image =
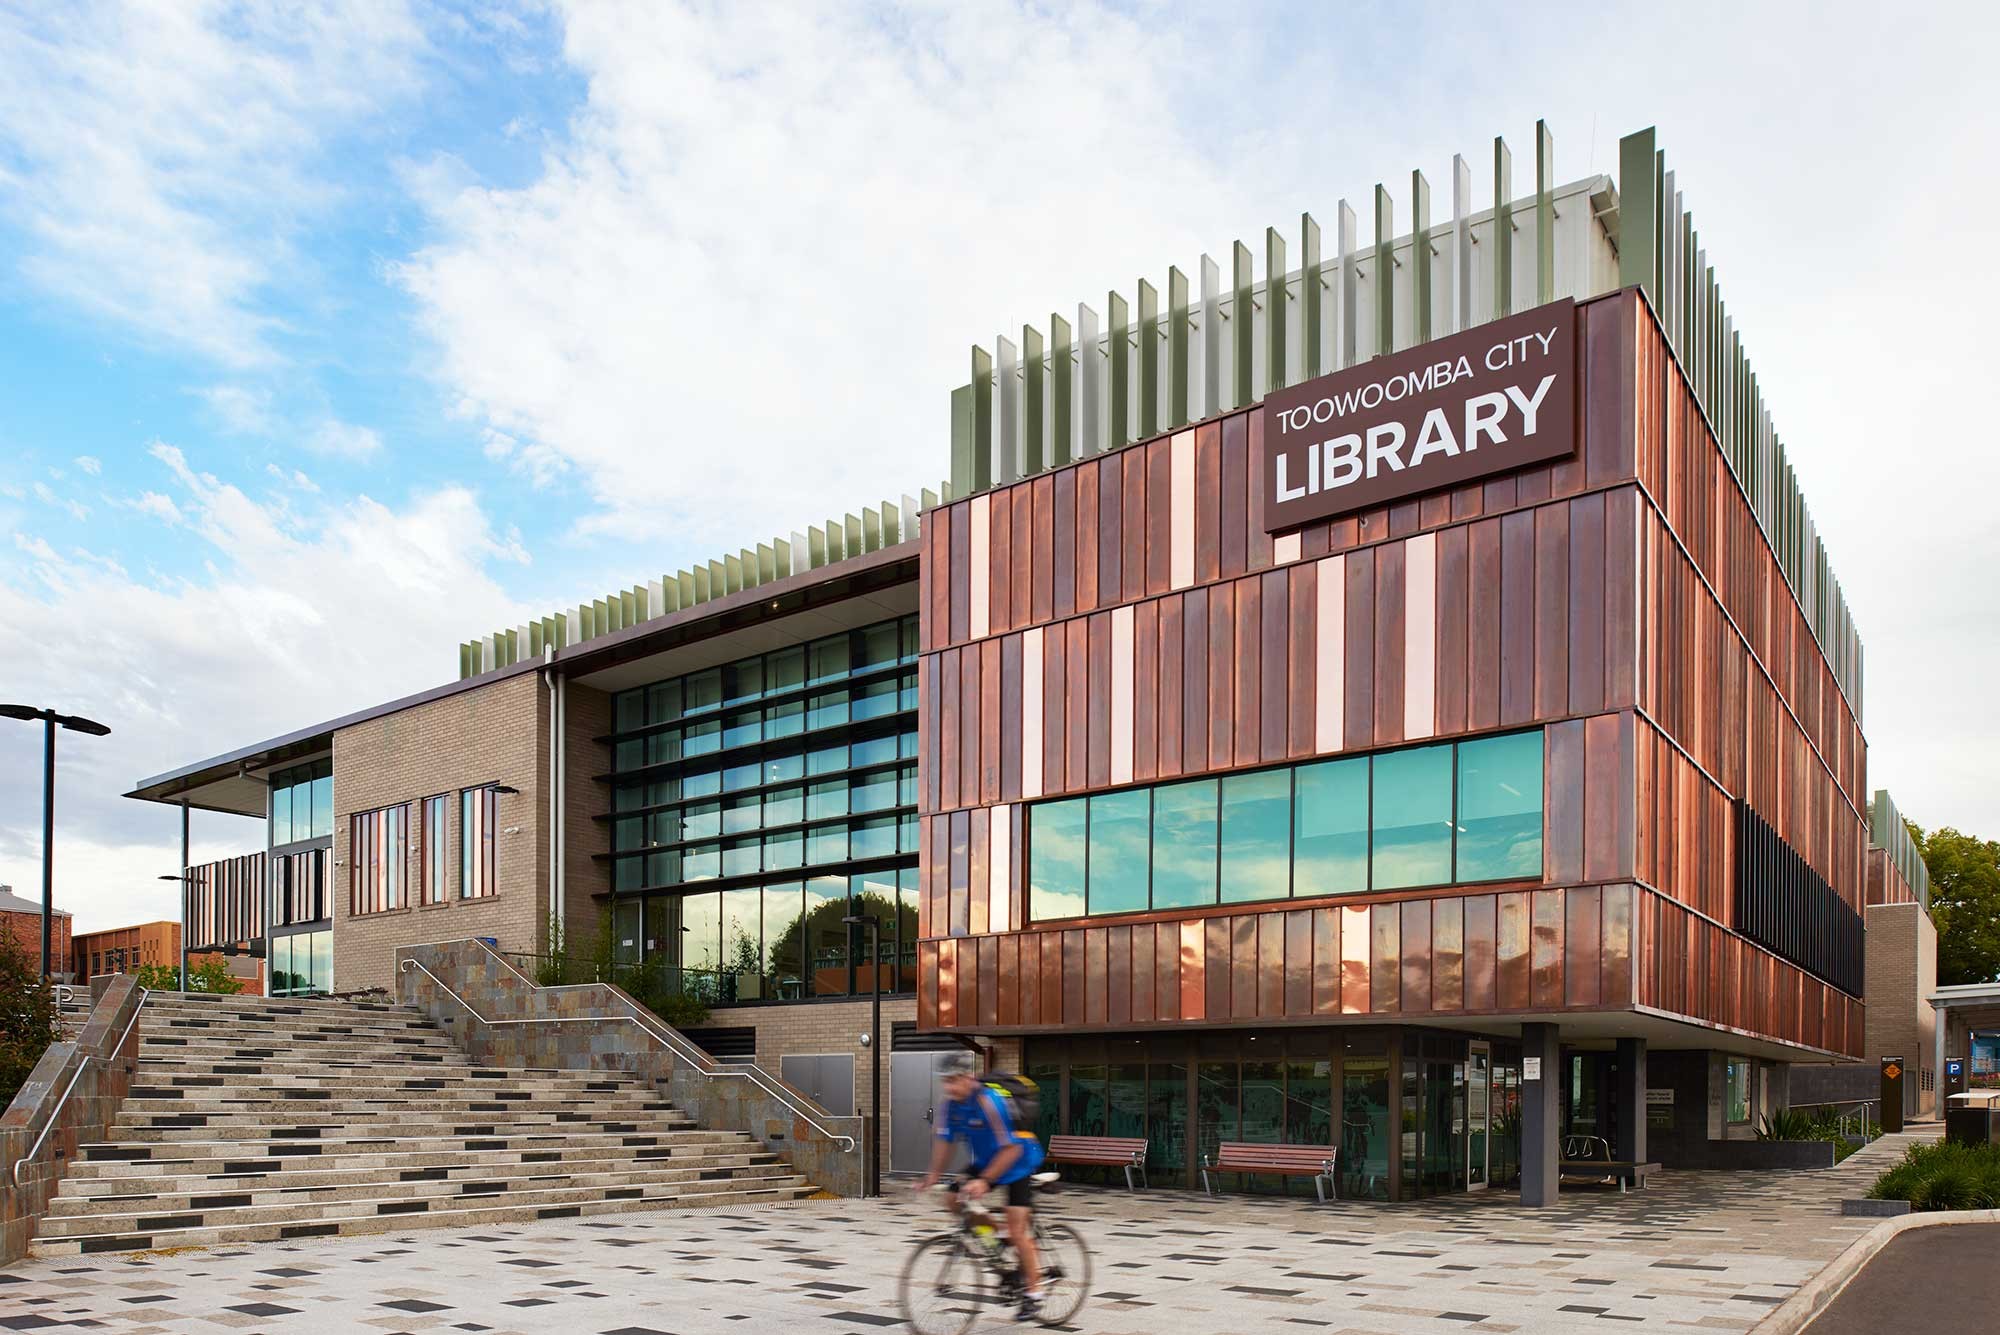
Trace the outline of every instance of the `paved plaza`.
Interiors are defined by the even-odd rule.
[[[1746,1330],[1875,1221],[1840,1217],[1837,1201],[1859,1192],[1914,1137],[1893,1136],[1825,1172],[1665,1173],[1645,1192],[1567,1191],[1556,1208],[1526,1212],[1503,1193],[1392,1206],[1241,1196],[1212,1200],[1187,1192],[1067,1188],[1049,1206],[1082,1229],[1098,1255],[1091,1295],[1074,1328],[1111,1335],[1181,1335],[1278,1330],[1385,1335],[1454,1331]],[[843,1335],[895,1326],[894,1276],[914,1240],[937,1225],[929,1207],[904,1194],[879,1202],[827,1200],[741,1210],[625,1215],[453,1233],[442,1231],[88,1260],[28,1261],[0,1273],[0,1330],[90,1329],[135,1335],[171,1331],[575,1332],[596,1335],[685,1335],[786,1329],[794,1335]]]

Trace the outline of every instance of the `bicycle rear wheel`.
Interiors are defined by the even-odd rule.
[[[1087,1298],[1091,1275],[1091,1255],[1081,1235],[1068,1225],[1059,1223],[1040,1226],[1037,1230],[1037,1250],[1042,1276],[1043,1299],[1037,1320],[1044,1326],[1061,1326],[1072,1318]]]
[[[988,1300],[985,1290],[989,1277],[986,1268],[968,1255],[959,1236],[947,1232],[920,1243],[905,1264],[898,1284],[898,1301],[904,1320],[920,1335],[960,1335],[971,1328]]]

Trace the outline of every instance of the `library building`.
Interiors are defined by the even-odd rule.
[[[1902,828],[1873,834],[1863,731],[1861,643],[1705,247],[1650,130],[1621,142],[1616,174],[1559,180],[1552,135],[1536,126],[1531,187],[1500,140],[1476,198],[1470,164],[1377,186],[1368,202],[1297,223],[972,349],[968,381],[938,395],[940,484],[460,645],[457,680],[143,780],[132,797],[263,820],[258,848],[189,873],[189,946],[264,956],[274,993],[395,992],[397,946],[479,937],[538,978],[592,966],[665,1014],[719,1059],[756,1062],[840,1116],[880,1117],[888,1170],[923,1167],[941,1052],[970,1044],[1042,1085],[1040,1133],[1137,1138],[1152,1184],[1198,1186],[1204,1159],[1237,1142],[1334,1147],[1341,1196],[1385,1201],[1499,1188],[1545,1204],[1578,1145],[1614,1162],[1761,1167],[1758,1120],[1789,1104],[1793,1069],[1860,1065],[1868,1055],[1867,930],[1872,865],[1911,865]],[[870,1094],[872,993],[882,995],[883,1107]]]

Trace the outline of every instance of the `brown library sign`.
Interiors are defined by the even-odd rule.
[[[1273,532],[1573,454],[1577,441],[1578,393],[1574,301],[1568,298],[1274,393],[1264,401],[1266,526]]]

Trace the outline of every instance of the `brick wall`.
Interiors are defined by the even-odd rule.
[[[547,699],[537,674],[526,673],[340,730],[334,736],[334,988],[342,993],[376,987],[394,990],[393,951],[398,945],[477,937],[494,937],[500,950],[532,952],[544,949],[548,909],[549,836],[546,822],[548,757]],[[448,794],[448,893],[444,905],[419,905],[358,917],[351,914],[353,861],[351,847],[351,815],[439,794]],[[497,894],[481,899],[459,900],[461,825],[458,791],[493,782],[520,790],[498,798]]]
[[[1906,1114],[1927,1113],[1935,1109],[1935,1093],[1923,1091],[1924,1075],[1935,1066],[1935,1012],[1924,997],[1936,987],[1936,930],[1927,914],[1914,902],[1871,904],[1866,909],[1866,1060],[1875,1065],[1885,1055],[1898,1055],[1906,1059],[1905,1094]]]
[[[32,913],[8,911],[0,913],[0,930],[10,934],[32,962],[39,963],[41,947],[41,915],[37,912]],[[66,914],[56,914],[51,920],[51,973],[61,974],[71,967],[72,951],[70,919]]]
[[[857,1001],[723,1008],[712,1011],[706,1026],[720,1028],[753,1027],[756,1031],[756,1065],[773,1075],[782,1076],[781,1059],[786,1054],[850,1054],[854,1059],[856,1112],[865,1117],[873,1114],[869,1073],[869,1049],[862,1046],[859,1039],[870,1027],[870,1001],[864,998]],[[885,1035],[892,1034],[896,1022],[916,1022],[916,997],[906,994],[882,999],[882,1024]],[[889,1097],[891,1047],[883,1052],[883,1097]]]

